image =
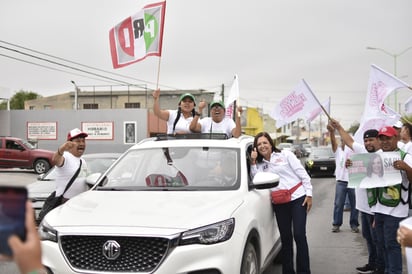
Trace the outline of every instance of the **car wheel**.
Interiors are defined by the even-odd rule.
[[[242,259],[241,270],[240,274],[256,274],[260,273],[257,255],[255,248],[252,244],[253,243],[248,242],[244,251]]]
[[[41,174],[46,172],[50,169],[50,165],[47,161],[43,159],[38,159],[40,160],[36,160],[34,164],[34,170],[37,174]]]

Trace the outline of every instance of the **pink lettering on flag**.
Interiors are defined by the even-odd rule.
[[[281,116],[285,118],[286,117],[290,117],[302,110],[304,106],[304,102],[308,100],[307,99],[304,94],[297,94],[294,90],[293,92],[283,99],[280,103],[281,110],[280,111]]]

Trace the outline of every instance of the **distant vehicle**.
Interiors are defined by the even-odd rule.
[[[306,157],[310,155],[312,148],[311,144],[302,144],[303,148],[305,149],[307,154]]]
[[[36,220],[45,200],[55,189],[55,185],[56,171],[55,166],[46,173],[39,175],[36,182],[31,183],[27,186],[29,194],[29,199],[32,201],[32,205],[35,211]],[[87,174],[94,174],[98,173],[102,174],[122,155],[119,153],[96,153],[94,154],[84,154],[82,157],[85,161],[87,165]]]
[[[330,176],[334,176],[336,166],[335,161],[335,155],[330,147],[317,147],[313,148],[311,153],[305,162],[305,168],[309,175],[312,177],[316,175]]]
[[[10,168],[33,169],[38,174],[44,173],[48,171],[53,165],[52,159],[54,152],[49,150],[39,149],[36,148],[31,144],[27,141],[19,138],[13,137],[8,137],[0,136],[0,168]]]
[[[294,153],[295,153],[295,149],[292,143],[279,143],[277,146],[278,149],[283,150],[283,149],[288,150]]]
[[[293,146],[295,149],[295,155],[299,158],[303,157],[307,157],[309,155],[306,150],[304,146],[302,145],[304,144],[294,144]]]

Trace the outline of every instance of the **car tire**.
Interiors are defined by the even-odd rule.
[[[50,168],[50,166],[49,162],[43,159],[39,159],[34,162],[34,166],[33,166],[35,173],[40,174],[47,172]]]
[[[248,242],[245,248],[242,258],[241,269],[240,273],[243,274],[256,274],[260,273],[259,266],[258,258],[254,245],[250,242]]]

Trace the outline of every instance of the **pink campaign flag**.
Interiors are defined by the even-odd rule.
[[[371,65],[371,69],[369,79],[368,88],[366,96],[364,112],[361,118],[359,129],[355,132],[354,139],[361,144],[363,143],[363,132],[369,129],[374,129],[378,130],[384,126],[391,126],[400,119],[400,115],[396,111],[385,105],[384,100],[394,91],[400,88],[407,88],[408,85],[394,76],[386,72],[375,65]]]
[[[113,67],[118,68],[123,67],[142,60],[149,56],[161,56],[164,20],[166,1],[147,5],[137,13],[125,19],[110,30],[109,35],[110,45]]]
[[[308,123],[312,122],[318,115],[320,115],[323,110],[320,106],[316,108],[308,113],[308,115],[306,115],[306,119]],[[331,99],[330,96],[327,100],[322,103],[323,108],[330,114],[330,105]]]
[[[271,117],[276,120],[276,127],[279,128],[286,124],[296,120],[299,118],[303,117],[313,110],[320,106],[319,102],[306,82],[303,78],[289,95],[282,99],[275,107],[270,114]]]
[[[394,91],[400,88],[408,88],[407,84],[399,79],[373,64],[372,63],[371,67],[367,92],[365,103],[365,107],[363,115],[366,117],[377,113],[381,113],[385,114],[387,112],[387,108],[384,103],[384,100]]]

